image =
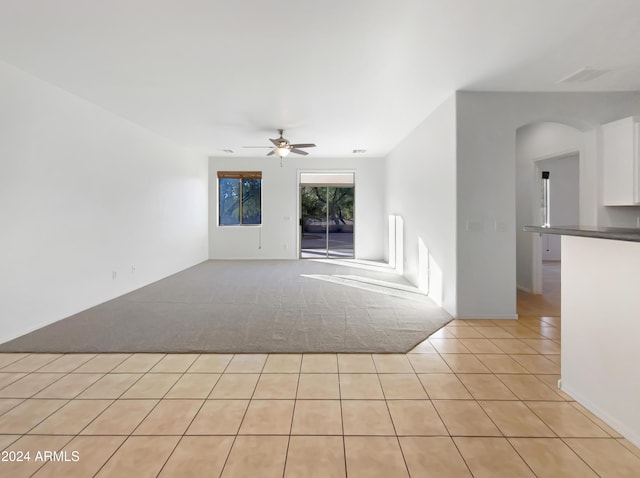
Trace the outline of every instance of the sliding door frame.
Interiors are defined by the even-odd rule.
[[[353,189],[354,199],[353,214],[354,218],[353,231],[353,258],[356,258],[356,232],[355,224],[357,215],[356,186],[356,171],[351,169],[345,170],[316,170],[318,169],[309,170],[297,169],[297,197],[296,201],[297,205],[297,222],[296,220],[297,230],[298,259],[308,259],[302,257],[302,227],[301,222],[302,218],[301,187],[306,186],[302,183],[301,178],[302,174],[315,174],[320,175],[324,174],[328,175],[333,174],[351,174],[353,178],[353,182],[351,185],[345,184],[325,182],[312,186],[323,187],[350,187]],[[325,251],[328,251],[329,234],[327,230],[326,235],[326,246]],[[324,258],[330,258],[327,253]],[[327,203],[327,213],[329,212]]]

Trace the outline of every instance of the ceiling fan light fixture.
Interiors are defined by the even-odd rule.
[[[287,147],[276,147],[274,150],[275,154],[280,157],[284,157],[288,155],[290,151]]]

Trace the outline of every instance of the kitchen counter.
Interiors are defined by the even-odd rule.
[[[541,233],[542,234],[548,234],[574,236],[618,240],[636,242],[640,242],[640,228],[634,228],[603,227],[593,226],[562,225],[560,226],[551,226],[547,227],[537,226],[524,226],[524,231]]]

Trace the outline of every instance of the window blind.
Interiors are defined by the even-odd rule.
[[[262,179],[262,171],[218,171],[216,176],[220,179],[224,178],[225,179]]]

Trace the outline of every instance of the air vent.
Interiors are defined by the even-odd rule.
[[[602,70],[584,67],[558,81],[558,83],[583,83],[591,81],[609,72],[609,70]]]
[[[354,149],[353,152],[353,154],[361,154],[366,153],[366,149]]]
[[[226,153],[234,153],[234,151],[230,149],[223,149],[222,151]]]

